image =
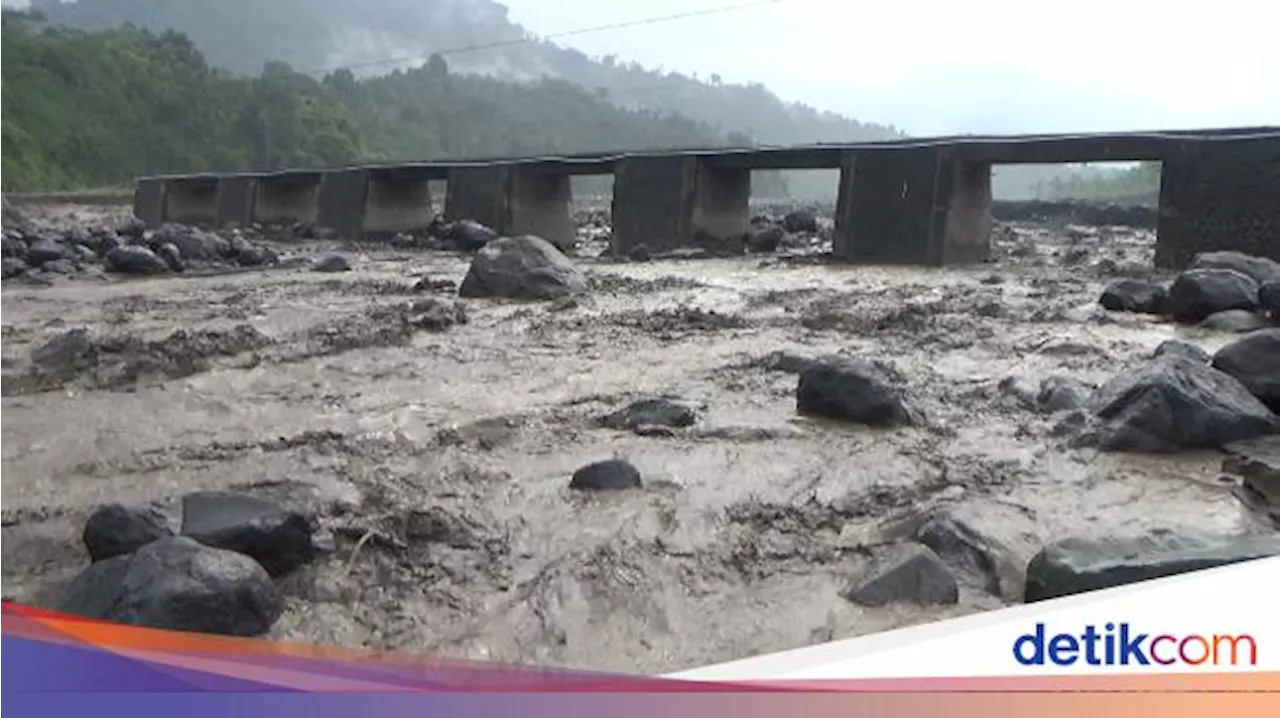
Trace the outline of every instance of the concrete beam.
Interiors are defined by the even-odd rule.
[[[325,174],[333,173],[308,172],[293,172],[289,173],[267,174],[259,176],[252,220],[260,224],[305,223],[317,223],[319,216],[319,197]]]
[[[1184,140],[1168,150],[1162,163],[1155,264],[1163,268],[1183,269],[1202,251],[1235,250],[1280,261],[1280,138],[1230,140]]]
[[[964,160],[953,148],[897,148],[847,153],[843,162],[836,215],[834,256],[853,262],[895,264],[936,265],[979,262],[989,255],[991,185],[989,163]]]
[[[192,225],[211,226],[217,224],[219,219],[219,203],[218,180],[215,176],[169,177],[165,181],[162,221]]]
[[[164,222],[164,198],[166,183],[163,178],[142,178],[137,181],[133,199],[133,214],[148,227],[158,227]]]
[[[716,166],[702,158],[689,156],[638,156],[621,159],[616,165],[612,208],[614,252],[624,255],[642,244],[652,251],[662,251],[699,242],[721,243],[737,241],[749,232],[750,169]]]
[[[257,177],[253,175],[229,175],[218,178],[218,221],[220,225],[244,227],[252,223],[257,187]]]

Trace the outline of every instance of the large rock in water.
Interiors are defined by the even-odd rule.
[[[1259,309],[1269,313],[1275,319],[1280,320],[1280,280],[1269,282],[1260,286],[1259,293]]]
[[[882,606],[887,604],[903,602],[921,605],[944,605],[958,603],[958,585],[946,564],[927,547],[913,542],[893,546],[876,556],[865,575],[850,583],[840,594],[846,600],[869,606]]]
[[[1258,283],[1249,276],[1231,269],[1208,268],[1188,270],[1178,276],[1168,290],[1167,308],[1174,321],[1185,323],[1197,323],[1218,312],[1234,309],[1256,310],[1258,302]]]
[[[140,246],[120,246],[109,251],[105,258],[105,267],[107,271],[117,273],[143,275],[163,274],[169,272],[169,267],[166,262],[148,248]]]
[[[876,426],[890,426],[911,423],[911,418],[893,379],[885,369],[868,361],[855,359],[835,358],[812,362],[800,372],[797,390],[797,411],[803,415],[845,420]]]
[[[1268,258],[1255,256],[1236,251],[1216,251],[1197,254],[1189,269],[1226,269],[1233,270],[1250,277],[1258,284],[1264,284],[1273,281],[1280,281],[1280,263]]]
[[[618,458],[593,463],[580,468],[571,476],[570,489],[590,491],[611,491],[638,488],[642,486],[642,477],[638,469],[629,462]]]
[[[553,299],[586,292],[588,285],[586,276],[564,255],[549,242],[541,238],[527,235],[518,237],[504,237],[488,243],[478,251],[459,289],[459,296],[468,298],[495,297],[538,300]]]
[[[1094,437],[1099,448],[1105,451],[1169,452],[1190,448],[1215,448],[1227,443],[1271,433],[1277,429],[1277,417],[1236,379],[1205,364],[1173,353],[1159,358],[1140,368],[1115,377],[1098,389],[1092,399],[1093,413],[1100,422]]]
[[[1241,334],[1255,331],[1269,326],[1267,320],[1258,312],[1241,309],[1233,309],[1212,314],[1199,324],[1199,328],[1217,332]]]
[[[151,628],[240,636],[254,636],[266,633],[282,611],[282,601],[267,572],[251,558],[239,553],[207,547],[185,537],[171,537],[150,543],[135,552],[91,564],[70,583],[57,609],[69,614]]]
[[[993,501],[979,501],[945,508],[936,512],[917,528],[915,539],[934,552],[974,587],[1009,600],[1020,600],[1024,589],[1026,565],[1042,544],[1034,517],[1019,508]]]
[[[152,542],[174,535],[164,514],[153,506],[127,506],[119,504],[109,504],[99,508],[88,518],[82,534],[82,539],[93,561],[100,561],[120,555],[132,553]]]
[[[313,540],[314,525],[309,518],[297,512],[286,510],[270,502],[250,496],[227,492],[208,491],[189,494],[183,498],[183,516],[181,534],[208,546],[239,552],[252,557],[273,576],[283,575],[301,566],[316,556],[318,549]]]
[[[1165,287],[1147,282],[1129,279],[1125,279],[1108,286],[1101,295],[1099,302],[1102,307],[1110,311],[1123,311],[1139,313],[1160,314],[1163,310],[1167,294]]]
[[[1233,377],[1274,412],[1280,412],[1280,328],[1259,330],[1220,349],[1213,359],[1213,367]]]
[[[1046,547],[1032,559],[1028,566],[1024,600],[1029,603],[1261,558],[1280,555],[1280,535],[1212,536],[1185,536],[1162,530],[1135,538],[1094,541],[1074,538],[1063,540]]]

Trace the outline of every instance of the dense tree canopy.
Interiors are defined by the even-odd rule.
[[[257,77],[246,77],[211,67],[187,36],[170,31],[158,34],[131,26],[88,33],[45,24],[11,12],[4,19],[3,111],[4,189],[61,189],[122,183],[140,174],[337,165],[356,161],[579,152],[603,150],[722,145],[727,141],[707,126],[673,114],[620,108],[568,82],[513,83],[480,76],[451,74],[443,61],[364,80],[343,69],[316,80],[281,62],[267,62]]]

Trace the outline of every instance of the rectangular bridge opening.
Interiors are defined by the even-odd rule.
[[[257,199],[254,210],[254,221],[264,225],[302,223],[315,223],[318,219],[319,195],[323,179],[323,173],[308,173],[261,176],[258,181]]]
[[[172,222],[191,225],[213,225],[219,221],[219,204],[218,179],[213,177],[194,177],[170,180],[164,194],[165,207],[164,220]]]
[[[750,224],[747,251],[768,253],[779,250],[800,251],[829,251],[840,178],[839,169],[759,169],[751,171]]]
[[[1055,243],[1064,242],[1075,244],[1086,240],[1093,230],[1072,230],[1068,236],[1062,230],[1067,224],[1107,229],[1107,237],[1119,232],[1134,233],[1139,255],[1130,259],[1145,264],[1151,263],[1155,249],[1161,182],[1161,163],[1157,161],[1116,161],[1051,164],[997,165],[993,168],[993,194],[992,219],[1001,222],[1033,223],[1043,225],[1041,229],[1027,228],[1014,231]],[[1118,243],[1110,242],[1100,252],[1121,251]],[[1059,251],[1080,253],[1081,249],[1066,248]]]

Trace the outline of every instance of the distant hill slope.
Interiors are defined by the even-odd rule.
[[[360,80],[349,72],[336,72],[319,81],[273,62],[256,78],[212,68],[188,37],[174,32],[157,34],[131,26],[90,33],[47,25],[7,11],[3,23],[3,185],[5,190],[57,190],[112,185],[145,173],[215,171],[337,165],[358,161],[443,157],[548,154],[655,147],[723,146],[727,141],[709,127],[681,116],[621,109],[563,80],[521,85],[485,77],[452,75],[441,65]]]
[[[526,30],[509,19],[506,7],[492,0],[157,0],[80,0],[47,6],[43,11],[51,21],[85,29],[106,29],[126,22],[159,31],[172,28],[189,35],[213,65],[256,75],[267,61],[285,61],[301,72],[381,61],[398,57],[423,57],[436,51],[526,38]],[[549,76],[578,84],[622,106],[678,113],[727,133],[742,133],[761,143],[779,144],[885,139],[901,136],[894,128],[861,122],[800,104],[785,103],[761,85],[713,84],[675,73],[668,74],[610,58],[595,60],[577,51],[541,41],[449,56],[452,70],[526,80]],[[386,71],[385,64],[365,71]]]

